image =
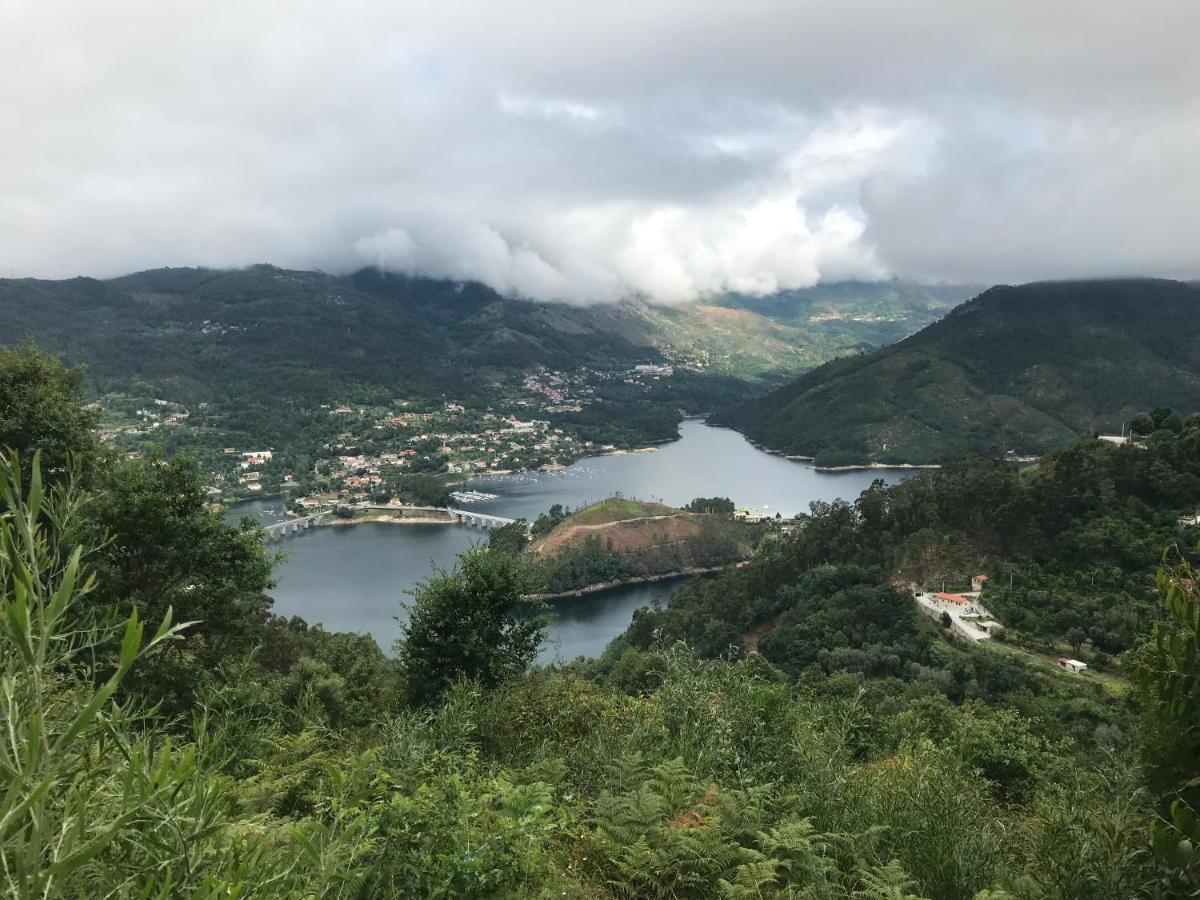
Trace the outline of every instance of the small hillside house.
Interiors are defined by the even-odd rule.
[[[935,595],[935,599],[940,602],[953,604],[963,606],[967,603],[967,599],[960,595],[944,592],[940,592]]]

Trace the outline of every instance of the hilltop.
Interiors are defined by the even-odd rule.
[[[548,521],[544,519],[535,524],[535,538],[526,551],[541,569],[548,592],[561,593],[630,581],[649,580],[729,565],[748,557],[766,529],[736,520],[729,515],[699,512],[671,507],[660,503],[613,497]]]
[[[716,420],[736,427],[766,447],[784,453],[815,457],[819,464],[927,463],[970,452],[1042,453],[1085,432],[1115,431],[1141,409],[1162,405],[1189,412],[1200,408],[1200,291],[1194,285],[1157,279],[1117,279],[1000,286],[989,289],[914,335],[882,350],[830,362],[757,400],[723,413]]]
[[[685,539],[699,533],[701,516],[662,504],[619,498],[610,498],[580,510],[554,526],[549,533],[535,541],[531,548],[535,553],[553,555],[565,549],[577,547],[591,537],[598,537],[608,546],[620,553],[634,552]]]

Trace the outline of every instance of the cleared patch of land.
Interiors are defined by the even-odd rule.
[[[612,497],[563,519],[528,548],[544,572],[547,593],[577,592],[585,588],[715,569],[735,564],[749,556],[766,526],[748,524],[724,515],[692,512],[658,503]]]
[[[566,547],[581,543],[586,537],[595,536],[600,538],[607,548],[619,553],[652,548],[684,541],[699,534],[701,530],[700,515],[682,512],[675,514],[658,515],[592,524],[576,524],[569,521],[561,524],[534,546],[535,553],[553,554]]]

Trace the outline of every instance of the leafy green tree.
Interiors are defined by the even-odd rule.
[[[1078,653],[1082,645],[1087,639],[1087,632],[1081,627],[1076,626],[1071,628],[1066,632],[1065,639],[1074,652]]]
[[[33,345],[26,343],[14,349],[0,348],[0,448],[7,447],[18,453],[25,477],[29,477],[34,451],[40,451],[43,477],[49,482],[61,480],[68,470],[72,458],[77,470],[86,477],[91,475],[97,463],[99,446],[95,431],[98,420],[98,412],[82,407],[83,368],[66,368],[56,359],[41,352]]]
[[[1154,419],[1148,413],[1140,413],[1131,420],[1130,427],[1131,433],[1137,435],[1147,435],[1153,432],[1156,427]]]
[[[1150,784],[1161,799],[1159,816],[1154,820],[1151,831],[1156,855],[1193,891],[1200,887],[1200,819],[1196,812],[1200,805],[1200,707],[1200,592],[1196,587],[1196,573],[1186,561],[1178,560],[1160,570],[1156,580],[1168,617],[1154,624],[1150,639],[1133,657],[1133,671],[1144,709],[1143,752],[1151,774]]]
[[[691,501],[686,508],[694,512],[727,515],[732,515],[735,509],[735,505],[731,499],[723,497],[698,497]]]
[[[252,526],[234,527],[206,507],[204,483],[195,465],[180,457],[169,460],[135,460],[118,465],[103,479],[102,490],[90,509],[96,539],[108,538],[93,560],[99,583],[89,602],[97,615],[127,615],[134,608],[149,621],[159,621],[172,606],[185,619],[196,621],[186,641],[171,645],[133,673],[128,683],[143,691],[148,698],[164,702],[169,710],[185,710],[203,683],[206,674],[231,658],[247,653],[259,639],[271,602],[266,592],[272,585],[273,560]]]
[[[529,526],[525,519],[520,519],[516,521],[494,529],[490,530],[487,547],[491,550],[513,556],[519,555],[529,543]]]
[[[547,513],[542,514],[533,522],[532,532],[535,537],[539,537],[548,533],[560,522],[570,515],[570,511],[566,509],[560,504],[553,504]]]
[[[478,547],[461,555],[454,569],[437,573],[414,589],[409,621],[401,627],[401,638],[395,645],[407,694],[411,702],[424,705],[435,700],[449,685],[460,678],[477,679],[488,688],[524,671],[533,662],[544,636],[546,621],[541,618],[521,618],[516,609],[537,586],[537,577],[519,558]]]

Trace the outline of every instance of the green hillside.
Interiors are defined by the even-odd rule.
[[[765,299],[735,297],[667,308],[636,301],[586,307],[508,299],[481,285],[407,277],[365,270],[346,277],[261,266],[238,270],[158,269],[109,280],[0,279],[0,344],[30,338],[68,363],[87,365],[89,391],[94,397],[115,396],[132,409],[157,397],[188,407],[197,430],[186,439],[215,445],[251,443],[281,446],[305,439],[303,421],[321,403],[386,406],[398,398],[428,402],[455,399],[476,410],[514,396],[525,374],[538,369],[576,373],[588,384],[593,400],[579,412],[555,420],[600,443],[637,444],[674,437],[681,410],[700,412],[747,398],[838,355],[897,340],[932,320],[947,304],[964,297],[962,289],[936,296],[896,283],[832,286]],[[675,364],[674,376],[632,386],[619,375],[640,363]]]
[[[683,356],[699,360],[712,371],[747,377],[808,370],[842,354],[889,345],[929,324],[977,292],[968,286],[926,286],[895,281],[887,282],[841,282],[758,297],[726,295],[707,302],[671,307],[645,307],[650,328]]]
[[[1200,292],[1195,286],[1167,280],[1124,279],[1101,281],[1045,283],[992,288],[915,335],[883,350],[829,363],[761,399],[717,417],[769,448],[790,454],[813,456],[824,464],[932,462],[962,453],[990,450],[1040,453],[1081,433],[1117,430],[1141,409],[1165,404],[1189,412],[1200,408]]]
[[[563,525],[601,525],[623,520],[656,516],[667,516],[677,514],[684,511],[659,503],[628,498],[612,497],[579,510],[563,521]]]

